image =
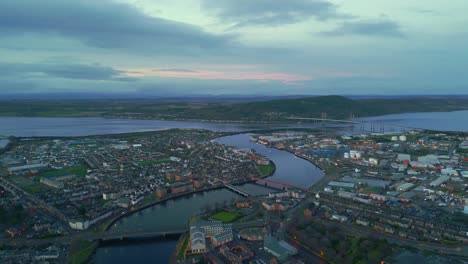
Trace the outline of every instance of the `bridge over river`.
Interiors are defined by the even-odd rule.
[[[51,243],[70,244],[74,241],[84,241],[103,240],[107,241],[112,240],[120,240],[130,238],[146,238],[166,236],[175,235],[179,235],[189,231],[189,225],[177,229],[167,230],[161,230],[161,228],[151,228],[131,229],[121,230],[117,229],[99,232],[95,232],[91,230],[84,231],[56,237],[39,239],[17,238],[0,238],[0,245],[6,245],[25,246],[32,247],[36,246],[47,245]],[[265,225],[265,221],[249,221],[245,222],[232,223],[233,228],[261,227]]]
[[[389,130],[393,132],[396,128],[400,131],[417,130],[421,130],[421,128],[412,127],[410,126],[398,125],[386,124],[382,123],[372,122],[361,120],[357,120],[353,118],[348,120],[338,119],[319,118],[303,117],[289,117],[286,119],[293,120],[312,121],[317,122],[340,123],[356,125],[360,125],[360,129],[365,132],[365,128],[368,127],[370,132],[384,132],[387,130],[384,128],[389,128]]]

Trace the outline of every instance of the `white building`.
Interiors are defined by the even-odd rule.
[[[206,252],[206,237],[210,238],[214,246],[218,246],[229,242],[233,240],[232,225],[230,224],[225,224],[219,221],[199,221],[191,223],[190,227],[190,231],[191,247],[192,253],[197,253]]]
[[[200,227],[196,226],[191,226],[190,229],[190,233],[191,249],[192,253],[201,253],[206,252],[206,235],[204,229]]]

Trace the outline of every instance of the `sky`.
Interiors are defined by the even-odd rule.
[[[395,95],[468,94],[468,1],[462,0],[202,0],[0,0],[0,95],[18,94],[33,95],[60,93],[130,94],[136,96],[260,95],[265,96],[292,95],[326,95],[331,94],[354,95]]]

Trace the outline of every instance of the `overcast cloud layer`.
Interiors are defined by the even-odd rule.
[[[91,93],[124,93],[162,96],[183,95],[213,95],[352,94],[468,94],[468,50],[467,16],[463,12],[468,9],[468,2],[461,0],[446,1],[428,0],[423,3],[418,0],[397,1],[375,0],[295,0],[281,1],[259,0],[67,0],[2,0],[0,4],[0,94]]]

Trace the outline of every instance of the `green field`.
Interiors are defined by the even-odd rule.
[[[264,176],[269,176],[273,174],[275,170],[275,165],[272,163],[268,164],[270,165],[260,165],[258,166],[259,170],[262,174]]]
[[[191,240],[188,238],[190,238],[188,235],[187,237],[184,241],[182,246],[180,250],[177,258],[179,259],[177,260],[183,260],[185,256],[185,253],[187,249],[189,240]]]
[[[32,178],[20,176],[19,176],[12,178],[12,182],[13,182],[22,189],[29,193],[33,193],[31,194],[43,192],[48,190],[47,187],[40,183],[38,178]]]
[[[466,149],[458,148],[457,150],[457,154],[458,153],[468,154],[468,149]]]
[[[50,170],[41,172],[40,175],[42,177],[49,178],[53,178],[68,175],[75,175],[81,177],[85,176],[87,172],[87,167],[82,165],[77,166],[67,167],[57,170]]]
[[[211,217],[212,219],[228,223],[228,222],[232,222],[237,219],[241,217],[242,215],[238,213],[234,212],[225,211],[223,210],[212,215]]]

